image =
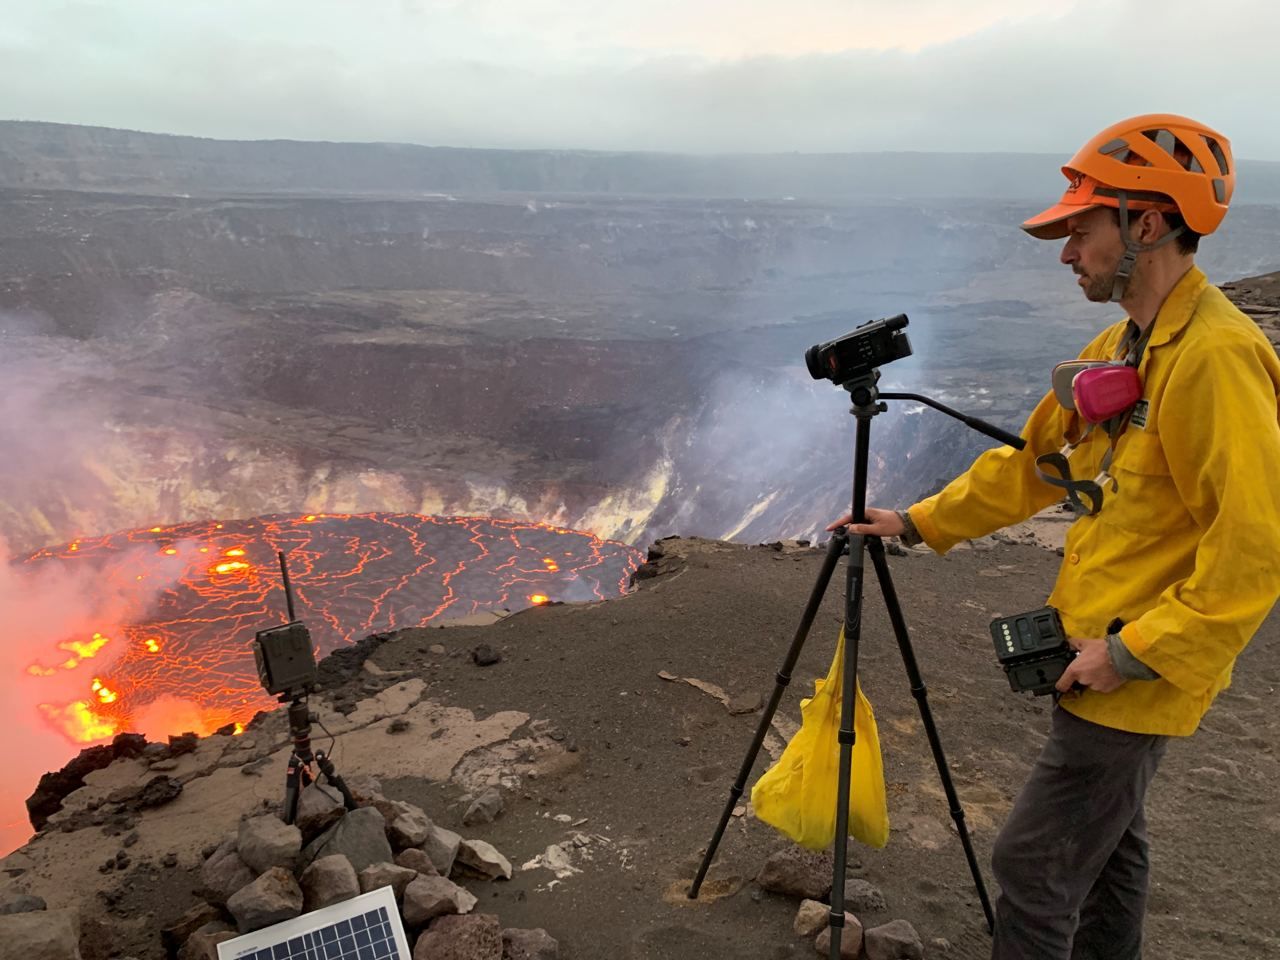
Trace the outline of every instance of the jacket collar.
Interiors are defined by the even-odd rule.
[[[1208,283],[1207,277],[1199,267],[1192,265],[1174,286],[1159,309],[1150,338],[1147,345],[1148,349],[1165,344],[1178,335],[1188,324]]]

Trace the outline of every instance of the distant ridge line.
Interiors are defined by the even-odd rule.
[[[1031,153],[988,154],[923,152],[692,154],[579,150],[521,150],[419,145],[402,143],[218,139],[36,121],[0,120],[0,188],[63,189],[108,192],[217,194],[238,192],[402,195],[406,193],[651,195],[655,196],[795,200],[846,198],[1026,200],[1053,196],[1062,186],[1057,156]],[[1244,202],[1280,203],[1280,162],[1241,161],[1238,199]]]

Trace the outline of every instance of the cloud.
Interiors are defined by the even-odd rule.
[[[1241,157],[1280,160],[1280,129],[1271,124],[1270,91],[1280,87],[1280,64],[1268,47],[1280,24],[1280,10],[1240,0],[1221,0],[1210,17],[1189,0],[1169,0],[1158,8],[1139,0],[1037,4],[982,0],[962,8],[937,0],[898,2],[659,0],[641,7],[568,0],[380,0],[358,5],[332,0],[279,0],[268,7],[245,0],[195,5],[148,0],[28,4],[0,28],[0,116],[116,126],[219,137],[403,141],[442,145],[699,151],[981,150],[1068,153],[1107,122],[1131,113],[1172,111],[1202,118],[1230,135]]]

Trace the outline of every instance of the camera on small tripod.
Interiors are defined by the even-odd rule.
[[[286,791],[282,815],[286,823],[296,823],[302,789],[316,780],[310,768],[313,762],[328,782],[338,789],[348,810],[356,809],[355,800],[325,750],[311,750],[311,724],[318,719],[309,710],[307,699],[318,685],[319,675],[309,630],[296,616],[287,563],[283,551],[278,551],[289,623],[257,631],[253,645],[254,656],[261,684],[266,690],[288,706],[287,714],[293,747],[286,773]]]
[[[1030,692],[1038,696],[1053,692],[1057,682],[1076,655],[1076,651],[1070,647],[1059,613],[1055,608],[1048,606],[1041,609],[992,621],[990,628],[997,658],[1007,674],[1013,692]]]

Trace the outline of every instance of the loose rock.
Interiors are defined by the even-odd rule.
[[[285,823],[277,817],[269,814],[242,821],[239,828],[237,850],[241,859],[257,876],[276,866],[293,870],[302,847],[302,835],[298,827]]]
[[[305,910],[310,911],[353,898],[361,893],[360,881],[349,860],[339,853],[318,858],[302,874],[300,882],[303,893]]]
[[[493,822],[501,814],[504,805],[501,792],[497,789],[491,787],[482,792],[469,806],[463,817],[463,825],[472,826]]]
[[[757,877],[757,882],[766,890],[801,899],[824,900],[830,892],[832,884],[833,858],[829,852],[820,853],[809,851],[797,846],[788,846],[769,857]]]
[[[80,960],[81,956],[78,946],[80,933],[79,913],[73,909],[60,909],[0,915],[0,957],[27,960]]]
[[[477,898],[469,892],[446,878],[435,876],[419,876],[405,888],[402,911],[405,923],[412,927],[419,927],[440,916],[469,913],[476,906]]]
[[[502,960],[559,960],[558,941],[552,937],[543,929],[512,929],[502,930]]]
[[[914,927],[906,920],[898,919],[886,924],[868,929],[865,935],[865,943],[868,960],[923,960],[924,954],[923,944]]]
[[[828,925],[831,910],[827,904],[811,899],[806,899],[801,902],[793,923],[793,929],[797,936],[807,939],[816,935]]]
[[[427,853],[439,874],[443,876],[448,876],[452,870],[462,838],[459,834],[435,824],[434,823],[426,840],[422,845],[422,849]]]
[[[502,937],[501,928],[497,917],[489,914],[471,914],[464,916],[443,916],[434,921],[428,930],[421,935],[414,948],[413,960],[502,960]]]
[[[372,807],[364,807],[347,812],[335,825],[312,841],[303,851],[300,863],[308,865],[319,855],[343,854],[358,873],[369,865],[393,861],[393,853],[385,831],[386,822],[378,810]]]
[[[259,878],[233,895],[227,902],[227,907],[235,919],[239,933],[247,933],[297,916],[302,912],[304,902],[303,893],[289,870],[281,867],[272,867]]]
[[[455,872],[461,867],[463,871],[485,879],[510,879],[512,875],[512,867],[510,862],[490,844],[481,840],[462,840],[458,848],[454,868]]]
[[[846,912],[844,916],[844,926],[842,930],[839,956],[845,960],[857,960],[862,950],[864,939],[864,933],[861,924],[853,914]],[[831,946],[832,932],[831,926],[827,926],[819,934],[815,941],[815,950],[825,956],[829,955]]]
[[[382,863],[368,866],[358,874],[360,893],[366,893],[387,886],[391,886],[398,903],[402,901],[403,895],[408,885],[417,877],[419,872],[410,867],[389,863]],[[420,854],[430,866],[430,861],[422,851],[414,851]],[[435,871],[433,864],[430,869]]]

